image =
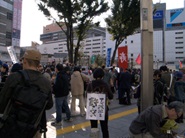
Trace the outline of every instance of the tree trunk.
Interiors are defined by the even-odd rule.
[[[115,47],[112,58],[111,59],[111,66],[114,64],[116,53],[119,45],[118,40],[116,40]]]
[[[70,55],[69,56],[69,62],[72,63],[73,63],[73,29],[72,22],[69,26],[69,47],[70,47],[69,51],[68,51]]]
[[[78,60],[78,52],[79,48],[77,46],[75,49],[74,60],[74,64],[76,64]]]

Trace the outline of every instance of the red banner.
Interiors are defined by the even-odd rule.
[[[127,46],[123,46],[125,47],[119,47],[118,50],[118,64],[120,68],[127,69],[128,67],[128,50]]]

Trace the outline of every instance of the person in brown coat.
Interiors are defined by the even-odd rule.
[[[76,100],[77,99],[79,99],[79,103],[80,111],[81,116],[84,116],[86,114],[85,109],[85,102],[83,94],[84,94],[84,81],[87,81],[85,82],[89,81],[89,77],[86,75],[82,73],[81,72],[79,67],[74,67],[74,70],[72,75],[71,76],[70,85],[71,83],[71,92],[72,96],[71,109],[71,114],[73,115],[75,114]]]

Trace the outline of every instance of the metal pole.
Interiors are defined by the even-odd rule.
[[[142,111],[153,104],[153,5],[152,0],[141,0],[140,2],[141,8],[140,6],[141,20],[141,55],[142,59],[141,68],[141,106],[141,111]]]

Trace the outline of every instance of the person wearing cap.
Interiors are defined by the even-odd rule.
[[[168,130],[166,127],[166,131],[163,130],[165,123],[166,125],[167,120],[173,121],[181,116],[184,110],[184,105],[183,103],[178,101],[173,101],[175,102],[172,102],[168,105],[157,105],[151,106],[146,109],[139,114],[132,122],[129,128],[131,138],[174,138],[176,134],[170,129],[175,126],[168,126]]]
[[[110,100],[113,99],[113,95],[109,86],[103,79],[104,75],[104,70],[100,68],[98,68],[94,70],[93,74],[94,80],[92,80],[92,81],[87,87],[87,93],[97,92],[106,94],[106,98]],[[108,105],[107,103],[105,110],[105,120],[100,120],[101,130],[102,130],[103,138],[109,138],[108,121],[108,113],[109,107],[108,109]],[[91,126],[91,128],[98,128],[98,120],[90,120]]]
[[[37,85],[42,91],[49,95],[48,103],[47,104],[45,110],[52,108],[53,104],[51,89],[51,85],[50,81],[43,76],[37,69],[40,63],[41,57],[41,55],[39,51],[35,50],[27,50],[24,54],[22,59],[23,63],[23,69],[28,75],[30,80],[33,85]],[[10,99],[13,94],[13,90],[15,89],[18,84],[20,84],[24,85],[24,81],[22,76],[20,73],[16,72],[11,74],[10,74],[6,81],[4,86],[0,93],[0,114],[3,114],[8,103]],[[33,138],[37,138],[41,137],[41,134],[39,129],[35,137]],[[12,132],[6,132],[7,134]],[[46,123],[46,118],[44,122]],[[44,125],[46,124],[41,124]],[[45,114],[45,111],[44,112]]]

